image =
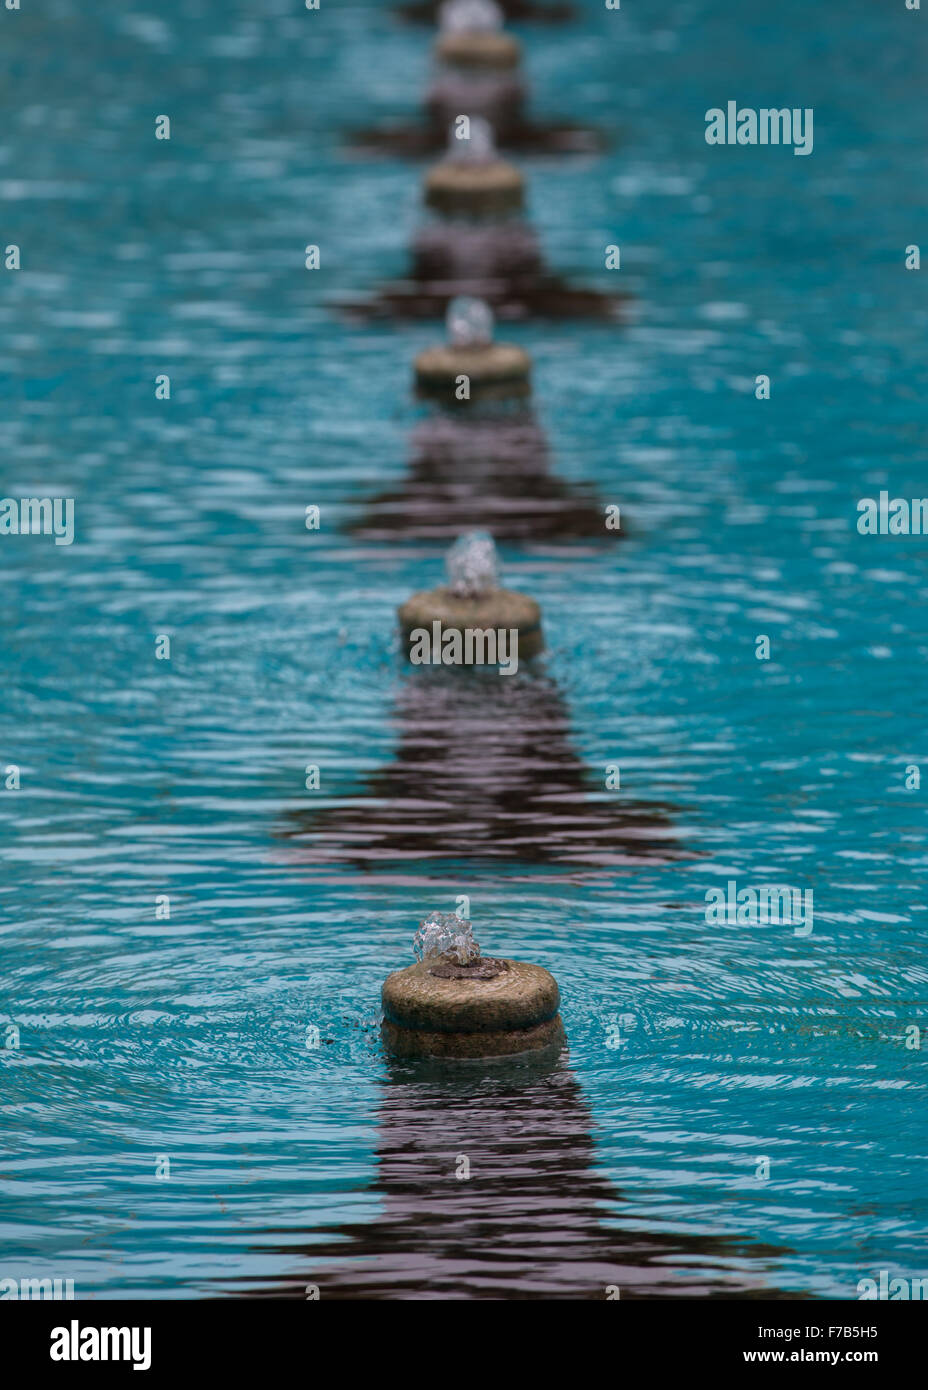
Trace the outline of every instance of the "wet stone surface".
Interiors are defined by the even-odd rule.
[[[508,963],[504,960],[491,958],[483,958],[471,964],[462,966],[452,961],[443,959],[430,968],[429,974],[437,978],[461,980],[487,980],[495,978],[509,969]]]

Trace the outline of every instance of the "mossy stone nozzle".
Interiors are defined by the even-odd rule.
[[[531,359],[528,353],[515,344],[497,344],[492,341],[493,325],[492,310],[483,300],[460,296],[452,301],[447,312],[448,342],[423,350],[415,360],[415,376],[417,391],[422,395],[436,397],[452,404],[459,400],[524,397],[530,394]],[[462,376],[467,379],[467,391],[464,398],[458,393]]]
[[[496,157],[485,160],[447,159],[435,165],[427,172],[424,183],[424,198],[427,206],[444,215],[473,217],[506,216],[522,210],[524,203],[524,178],[514,166]]]
[[[560,998],[556,979],[545,969],[525,962],[482,957],[467,922],[453,914],[433,914],[422,923],[416,937],[418,963],[390,974],[382,987],[383,1024],[382,1033],[387,1050],[400,1057],[481,1058],[511,1055],[563,1044],[565,1036],[559,1012]]]
[[[510,35],[492,31],[467,31],[442,34],[435,43],[435,55],[440,63],[463,70],[477,72],[511,72],[521,64],[521,47],[518,41]]]
[[[424,198],[428,206],[445,215],[481,219],[507,216],[522,209],[524,201],[524,181],[520,171],[497,156],[493,127],[484,117],[460,117],[450,127],[446,157],[427,172],[424,183]]]
[[[519,662],[533,657],[544,648],[540,605],[528,595],[498,587],[496,550],[491,536],[483,532],[471,532],[459,538],[449,551],[446,562],[450,584],[413,594],[398,610],[405,655],[412,664],[487,666],[499,666],[502,671],[515,671]]]
[[[459,380],[463,375],[469,379],[471,395],[528,396],[531,391],[529,380],[531,361],[529,354],[517,346],[509,344],[490,344],[485,347],[479,346],[470,347],[443,345],[427,349],[416,357],[415,370],[417,387],[424,394],[453,398]]]

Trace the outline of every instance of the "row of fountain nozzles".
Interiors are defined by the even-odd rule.
[[[455,914],[437,914],[424,919],[413,941],[418,963],[389,975],[382,989],[384,1043],[390,1052],[401,1057],[486,1058],[560,1046],[564,1040],[556,980],[543,968],[523,962],[482,957],[468,922]],[[446,558],[448,584],[413,595],[398,611],[404,639],[410,646],[416,631],[508,630],[517,632],[518,656],[529,657],[543,646],[540,606],[528,596],[501,588],[495,543],[487,533],[471,532],[455,541]],[[453,398],[462,380],[467,382],[467,395],[528,394],[531,359],[519,346],[493,343],[493,316],[488,304],[472,297],[451,302],[447,316],[448,342],[419,354],[414,368],[419,391]],[[425,201],[438,212],[475,217],[510,214],[522,208],[524,185],[519,171],[497,157],[491,127],[485,119],[468,117],[466,130],[453,125],[448,157],[427,173]],[[510,71],[519,64],[519,45],[500,31],[501,14],[491,0],[451,0],[442,7],[437,57],[449,66],[471,70]]]

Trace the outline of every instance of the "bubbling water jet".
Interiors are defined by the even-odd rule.
[[[467,348],[478,347],[488,347],[492,344],[493,334],[493,310],[482,300],[471,297],[459,297],[451,302],[446,317],[448,335],[451,346]]]
[[[444,35],[465,32],[490,32],[497,31],[502,27],[503,15],[501,8],[494,0],[443,0],[439,12],[439,28]]]
[[[433,912],[420,923],[413,940],[413,949],[418,961],[433,960],[445,955],[456,965],[465,966],[475,963],[480,959],[480,948],[474,937],[469,920],[456,913]]]
[[[457,598],[476,599],[499,590],[499,564],[495,545],[490,534],[475,531],[458,538],[450,548],[446,560],[450,592]]]

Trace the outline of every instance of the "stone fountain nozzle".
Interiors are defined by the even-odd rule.
[[[461,295],[450,302],[446,317],[448,342],[424,350],[415,358],[414,370],[417,391],[424,396],[436,397],[450,404],[475,400],[523,397],[530,394],[531,356],[515,344],[493,343],[493,311],[484,300]]]
[[[502,675],[515,674],[520,662],[536,655],[544,648],[540,605],[527,595],[501,587],[495,543],[488,532],[475,531],[458,538],[445,558],[449,582],[432,590],[416,592],[398,610],[405,655],[413,665],[460,665],[474,667],[497,667]]]
[[[544,968],[523,962],[482,956],[468,920],[455,914],[432,913],[421,923],[414,939],[417,963],[389,975],[382,988],[383,1025],[382,1034],[386,1049],[397,1057],[458,1059],[499,1057],[561,1046],[565,1041],[558,986],[553,976]]]

